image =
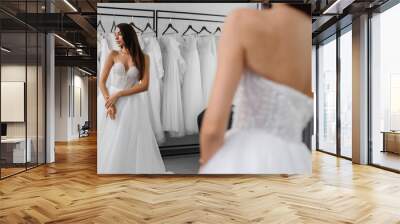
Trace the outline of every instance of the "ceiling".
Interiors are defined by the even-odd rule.
[[[312,26],[313,44],[316,44],[330,36],[336,33],[336,31],[341,29],[351,24],[353,18],[358,16],[369,11],[372,11],[389,1],[390,0],[313,0],[313,22]]]
[[[143,0],[139,1],[127,0],[126,1],[116,0],[0,0],[0,25],[2,32],[2,44],[13,50],[15,56],[23,56],[35,52],[36,47],[35,43],[29,44],[25,53],[25,38],[21,38],[21,33],[30,32],[53,32],[57,34],[62,38],[75,45],[74,47],[58,38],[55,38],[56,65],[69,65],[78,66],[96,72],[96,44],[97,22],[96,7],[97,3],[114,2],[172,2],[170,1],[151,1]],[[351,17],[363,12],[368,9],[377,7],[388,0],[285,0],[270,0],[273,2],[285,2],[310,3],[312,8],[313,38],[314,43],[334,32],[339,20],[345,21],[339,24],[345,26],[347,21],[343,19],[347,16],[347,20],[351,23]],[[322,14],[326,9],[335,4],[335,1],[341,1],[330,14]],[[259,0],[252,0],[244,2],[259,2]],[[32,37],[28,35],[28,43]]]
[[[78,66],[96,75],[96,20],[96,0],[28,0],[0,0],[0,24],[2,32],[2,46],[5,46],[12,51],[5,56],[2,60],[13,62],[24,60],[27,54],[28,64],[30,59],[36,56],[37,47],[36,40],[32,40],[37,33],[50,32],[54,32],[60,37],[76,46],[73,47],[56,36],[55,41],[56,65]],[[26,38],[21,34],[27,32]],[[49,13],[50,9],[52,13]]]

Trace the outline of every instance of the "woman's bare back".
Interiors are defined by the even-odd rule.
[[[312,96],[311,91],[311,19],[303,13],[284,4],[274,4],[271,9],[259,10],[246,9],[241,11],[241,23],[240,27],[241,31],[240,38],[244,47],[245,67],[256,73],[276,82],[289,86],[309,96]]]
[[[201,163],[206,163],[223,143],[224,135],[227,125],[233,99],[242,77],[246,69],[265,78],[281,84],[286,85],[311,97],[311,19],[303,13],[285,4],[273,4],[272,8],[263,10],[245,9],[236,10],[226,18],[221,37],[219,41],[217,73],[213,85],[212,92],[204,118],[200,136],[201,154]]]

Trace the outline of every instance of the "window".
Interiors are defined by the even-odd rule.
[[[320,44],[318,50],[318,103],[318,114],[319,118],[318,127],[318,149],[332,153],[336,153],[336,36],[333,36],[324,43]]]

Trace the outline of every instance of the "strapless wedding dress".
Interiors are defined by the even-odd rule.
[[[234,111],[232,128],[226,133],[223,146],[214,155],[201,169],[199,172],[205,174],[311,174],[312,170],[311,152],[302,141],[302,132],[313,115],[313,100],[302,93],[290,87],[271,81],[251,72],[247,71],[243,76],[239,85],[235,101],[236,105]]]
[[[103,95],[99,93],[98,100],[98,107],[97,158],[97,168],[98,174],[161,174],[165,173],[165,168],[155,136],[151,126],[147,92],[141,92],[141,93],[120,97],[115,105],[116,109],[116,119],[112,120],[106,117],[105,101]],[[118,91],[132,87],[138,81],[139,72],[136,67],[131,67],[126,72],[125,67],[122,63],[118,62],[113,65],[109,78],[109,83],[108,88],[110,95]]]

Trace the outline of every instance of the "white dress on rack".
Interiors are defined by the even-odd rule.
[[[176,36],[164,36],[160,38],[163,55],[164,75],[162,91],[163,95],[161,112],[162,118],[163,130],[169,132],[170,136],[175,137],[180,137],[184,136],[184,124],[182,102],[182,98],[181,87],[183,80],[183,74],[185,67],[184,59],[182,58],[180,50],[180,43]]]
[[[150,69],[149,67],[150,79],[148,93],[150,110],[152,125],[156,138],[158,143],[162,143],[165,139],[164,132],[162,127],[161,116],[161,81],[164,75],[161,51],[159,43],[155,37],[143,37],[142,42],[144,48],[144,52],[149,55],[150,61]]]
[[[119,98],[115,105],[116,109],[116,120],[106,119],[105,102],[103,95],[98,95],[98,137],[97,170],[98,174],[160,174],[165,173],[165,168],[156,139],[151,126],[148,108],[148,98],[144,92]],[[126,71],[124,65],[120,62],[116,62],[112,68],[113,72],[109,76],[110,82],[109,89],[110,95],[120,90],[131,88],[138,80],[139,70],[135,67],[131,67]]]
[[[101,66],[100,62],[102,46],[102,41],[104,38],[104,33],[97,32],[97,55],[96,59],[97,63],[97,77],[100,77]]]
[[[97,85],[101,77],[101,71],[103,71],[103,67],[107,58],[109,55],[111,51],[108,40],[106,35],[104,35],[101,40],[100,43],[101,43],[100,50],[100,55],[98,63],[98,68],[99,68],[98,72]],[[109,84],[109,78],[106,83],[107,88]],[[97,95],[99,95],[101,93],[98,91]],[[112,72],[111,70],[110,73]]]
[[[269,80],[247,71],[242,78],[237,94],[238,100],[233,116],[233,127],[226,133],[225,137],[224,144],[200,171],[200,173],[227,174],[311,174],[312,168],[311,153],[307,147],[302,141],[302,132],[313,115],[313,100],[300,92],[292,88]]]
[[[115,34],[113,33],[108,33],[106,37],[107,37],[107,41],[110,49],[112,50],[116,50],[117,51],[121,49],[117,42],[116,43]]]
[[[204,104],[203,101],[202,83],[200,69],[200,61],[198,52],[197,47],[197,42],[195,37],[188,36],[184,38],[183,47],[183,56],[185,60],[186,64],[186,69],[183,78],[182,97],[184,118],[185,130],[187,135],[198,133],[197,116],[201,113]]]
[[[209,35],[207,36],[199,36],[197,40],[197,44],[200,58],[200,68],[202,80],[203,96],[204,107],[203,108],[207,106],[213,83],[216,71],[216,64],[217,60],[216,55],[216,49],[214,37],[215,36]]]
[[[137,34],[138,41],[140,46],[142,50],[144,50],[146,46],[146,43],[144,41],[144,37],[142,37],[142,35]]]

